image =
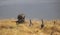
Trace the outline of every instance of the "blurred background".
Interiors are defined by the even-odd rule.
[[[33,19],[34,18],[39,19],[43,19],[41,18],[46,19],[60,19],[60,0],[0,0],[0,19],[7,18],[17,18],[17,15],[23,13],[26,15],[26,18],[30,18]]]

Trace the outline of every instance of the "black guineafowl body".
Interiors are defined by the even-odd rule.
[[[17,18],[19,20],[16,22],[21,23],[25,22],[25,18],[24,14],[19,14]]]

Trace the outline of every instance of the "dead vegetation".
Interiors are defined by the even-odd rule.
[[[0,35],[60,35],[60,20],[42,20],[42,21],[41,20],[27,20],[27,18],[23,24],[18,24],[18,25],[16,25],[16,22],[15,22],[16,20],[15,19],[4,19],[4,20],[0,20]],[[42,27],[41,25],[45,25]],[[32,26],[29,26],[29,25],[32,25]],[[33,25],[32,24],[33,24]],[[41,29],[42,28],[42,29]]]

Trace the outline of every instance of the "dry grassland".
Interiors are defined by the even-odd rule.
[[[44,20],[44,26],[41,30],[41,24],[42,24],[41,20],[32,20],[32,24],[33,25],[29,26],[30,23],[29,20],[27,20],[23,23],[17,25],[16,22],[16,20],[14,19],[4,19],[0,20],[0,35],[60,35],[60,20],[50,20]],[[54,21],[55,21],[55,25],[54,22]]]

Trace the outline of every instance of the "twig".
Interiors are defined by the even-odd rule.
[[[54,30],[56,22],[54,20],[54,25],[52,29],[51,35],[54,35],[52,34],[56,31]]]
[[[30,22],[29,26],[32,26],[33,25],[31,20],[30,18]]]
[[[42,18],[41,22],[42,20],[41,29],[44,27],[44,23]]]

